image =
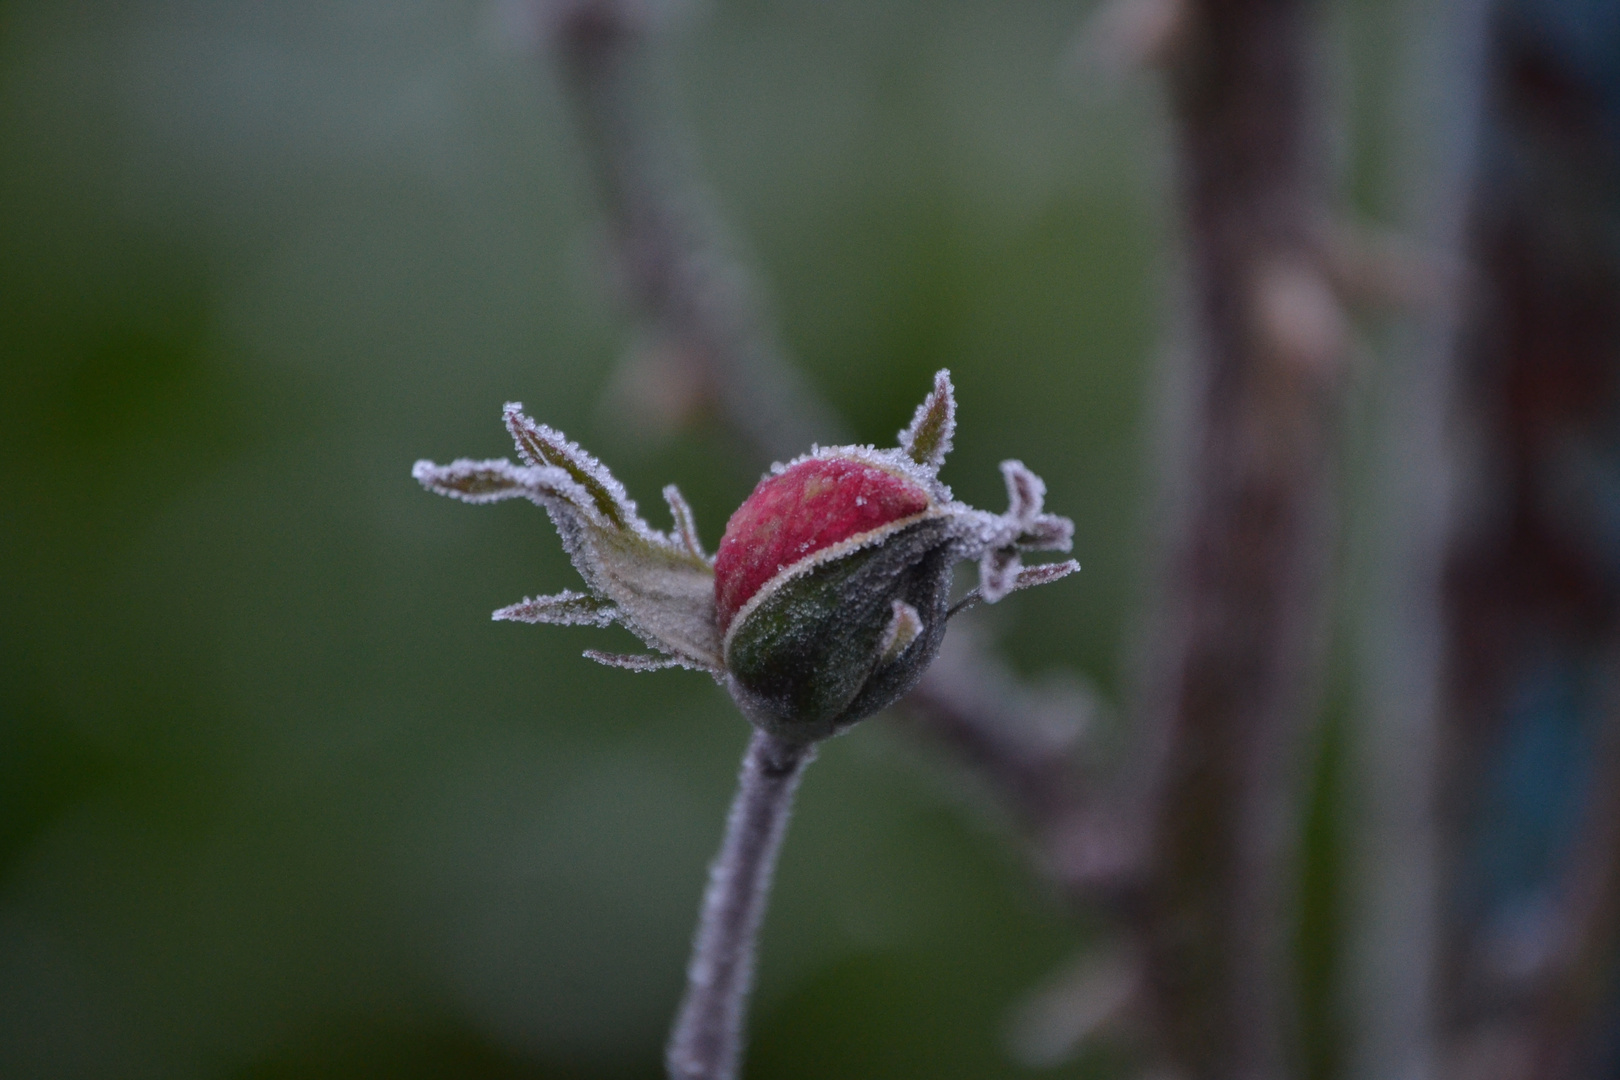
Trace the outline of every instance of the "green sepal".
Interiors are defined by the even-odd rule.
[[[732,632],[725,651],[726,667],[754,720],[784,738],[809,741],[824,738],[885,707],[912,688],[937,653],[945,629],[953,556],[948,522],[929,517],[864,547],[767,588],[771,591]],[[912,606],[921,618],[923,628],[910,646],[886,663],[882,659],[884,633],[893,618],[896,599]]]

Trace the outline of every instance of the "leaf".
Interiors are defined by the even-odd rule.
[[[541,499],[563,494],[557,487],[557,481],[569,482],[569,476],[561,471],[512,464],[504,458],[493,458],[487,461],[474,461],[469,458],[458,458],[447,465],[434,465],[433,461],[417,461],[411,468],[410,475],[429,491],[467,502],[499,502],[503,499]]]
[[[1045,482],[1018,460],[1005,460],[1000,465],[1008,492],[1009,506],[1006,516],[1021,524],[1033,522],[1044,506]]]
[[[612,531],[589,526],[580,530],[577,544],[569,549],[576,566],[591,585],[614,602],[620,610],[620,621],[653,647],[674,653],[707,670],[718,671],[723,667],[715,611],[713,571],[707,561],[654,534]]]

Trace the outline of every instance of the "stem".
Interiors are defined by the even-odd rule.
[[[711,867],[688,973],[687,989],[667,1049],[670,1080],[731,1080],[736,1076],[742,1049],[747,1002],[751,988],[757,934],[764,914],[775,863],[799,779],[814,755],[813,745],[791,743],[757,730],[745,755],[722,846]]]
[[[1188,35],[1178,48],[1170,76],[1191,284],[1194,347],[1188,460],[1180,464],[1160,603],[1146,671],[1143,720],[1148,757],[1140,804],[1153,832],[1154,882],[1141,918],[1160,1045],[1177,1072],[1204,1080],[1276,1080],[1291,1073],[1294,1002],[1288,950],[1302,767],[1316,708],[1333,532],[1334,453],[1347,331],[1320,256],[1319,229],[1328,218],[1316,106],[1312,9],[1307,0],[1188,0]]]
[[[841,424],[782,354],[766,307],[694,165],[695,152],[678,118],[659,40],[642,5],[622,0],[591,0],[567,6],[558,30],[560,68],[588,163],[614,235],[618,265],[637,315],[675,356],[705,403],[723,413],[749,444],[767,458],[788,459],[810,443],[837,436]]]

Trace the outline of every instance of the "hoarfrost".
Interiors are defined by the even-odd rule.
[[[557,594],[524,600],[495,611],[492,615],[493,620],[562,625],[584,625],[607,627],[619,619],[621,613],[611,601],[600,595],[565,590]]]
[[[525,497],[545,509],[589,591],[528,598],[493,613],[496,620],[595,626],[621,623],[658,654],[636,656],[588,651],[590,659],[640,672],[681,665],[722,676],[725,669],[715,610],[713,559],[703,551],[691,508],[673,484],[662,491],[674,524],[670,534],[652,529],[607,467],[559,431],[528,418],[516,402],[505,404],[502,417],[523,461],[458,459],[445,466],[418,460],[412,475],[429,490],[473,504]],[[913,483],[929,494],[929,507],[920,514],[847,539],[780,569],[769,584],[779,584],[863,546],[885,543],[926,519],[942,520],[951,557],[980,561],[980,585],[952,609],[952,613],[976,602],[994,602],[1010,592],[1054,581],[1078,569],[1073,561],[1023,568],[1021,550],[1069,550],[1074,526],[1069,519],[1044,512],[1045,483],[1018,460],[1001,464],[1008,492],[1009,509],[999,516],[956,502],[937,474],[953,443],[957,407],[948,370],[935,374],[933,388],[899,437],[901,448],[880,449],[869,445],[813,447],[808,454],[771,468],[775,475],[805,461],[841,459],[869,465]],[[917,610],[898,600],[879,644],[882,662],[898,659],[925,629]],[[733,629],[746,620],[764,588],[733,619]]]
[[[678,667],[690,668],[694,666],[676,657],[647,654],[618,654],[602,652],[597,650],[586,650],[581,654],[587,658],[607,666],[638,672],[649,672]]]
[[[1080,564],[1074,560],[1019,568],[1013,575],[1003,573],[1001,579],[1004,590],[997,599],[1010,593],[1054,582],[1080,570]],[[980,587],[971,590],[949,609],[948,616],[953,616],[982,602],[995,602],[987,598],[982,582]]]
[[[699,559],[709,561],[703,550],[697,531],[693,512],[676,485],[670,484],[663,489],[662,494],[670,510],[675,527],[673,534],[688,551]]]
[[[621,529],[633,528],[642,533],[648,532],[647,526],[638,518],[636,506],[619,482],[603,464],[557,430],[534,421],[521,412],[522,403],[510,402],[503,407],[503,420],[517,445],[520,455],[531,466],[544,465],[562,469],[586,492],[595,508],[612,524]]]
[[[934,389],[917,409],[909,426],[899,433],[899,445],[915,463],[937,472],[952,448],[956,421],[956,405],[953,387],[948,369],[942,369],[934,375]]]
[[[981,559],[979,591],[985,603],[995,603],[1014,590],[1020,569],[1018,549],[1009,547],[989,550]]]
[[[1007,516],[1021,523],[1033,521],[1043,509],[1046,488],[1043,480],[1024,465],[1021,461],[1011,459],[1002,462],[1000,466],[1007,488],[1009,503]]]
[[[681,663],[718,674],[722,666],[714,610],[712,564],[698,544],[691,513],[678,492],[666,495],[676,519],[676,537],[656,531],[637,515],[636,505],[605,466],[558,431],[524,416],[518,403],[507,403],[502,416],[526,465],[500,460],[476,461],[464,458],[444,467],[421,460],[412,473],[427,489],[468,502],[483,503],[524,496],[546,509],[572,562],[590,588],[590,595],[565,593],[503,608],[494,617],[519,621],[602,625],[619,621],[655,650],[676,655]]]

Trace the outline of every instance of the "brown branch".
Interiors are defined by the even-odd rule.
[[[947,639],[942,653],[921,684],[896,708],[911,728],[948,752],[994,799],[1031,843],[1040,869],[1076,905],[1108,900],[1117,907],[1130,902],[1143,870],[1140,836],[1113,815],[1115,801],[1100,790],[1081,753],[1094,707],[1083,691],[1043,696],[1023,684],[988,650],[958,627]]]
[[[1274,1078],[1289,1073],[1288,965],[1289,885],[1303,752],[1314,704],[1331,545],[1332,459],[1346,330],[1314,238],[1327,215],[1317,153],[1309,10],[1302,0],[1198,0],[1170,75],[1193,290],[1195,403],[1186,478],[1174,484],[1189,501],[1178,510],[1144,697],[1152,754],[1143,806],[1152,821],[1156,877],[1139,925],[1147,943],[1150,982],[1164,1046],[1174,1068],[1188,1076]]]
[[[540,6],[550,15],[552,39],[589,164],[611,228],[616,262],[634,309],[650,331],[667,380],[682,384],[691,408],[712,408],[767,458],[790,458],[814,442],[837,437],[839,421],[784,358],[756,289],[696,173],[659,66],[656,27],[647,5],[628,0],[557,0]]]

